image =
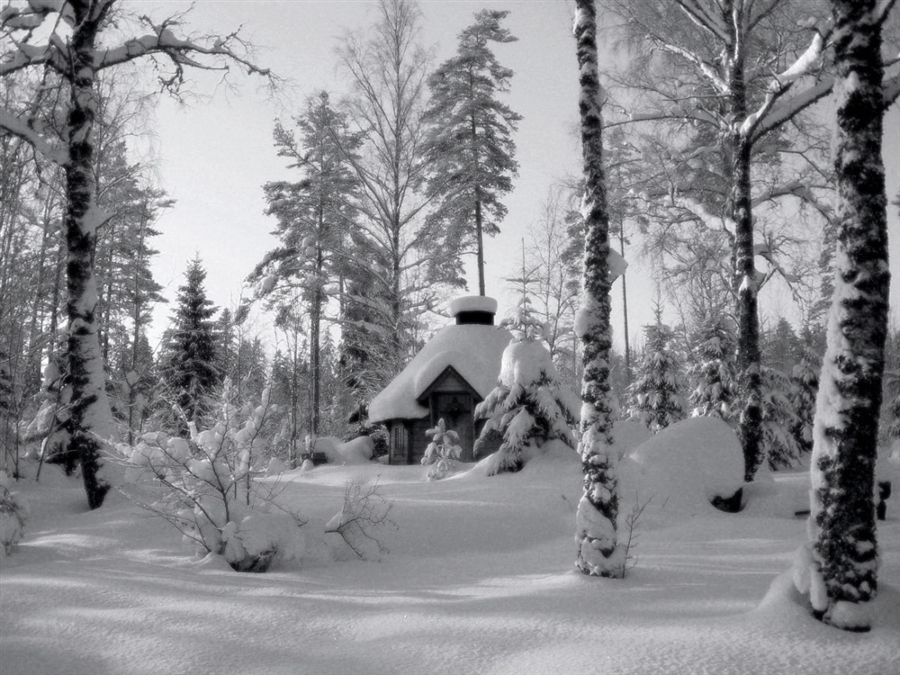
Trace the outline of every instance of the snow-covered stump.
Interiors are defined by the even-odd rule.
[[[839,196],[838,210],[839,230],[835,258],[835,289],[828,320],[827,343],[816,407],[811,474],[811,512],[808,524],[809,543],[799,553],[794,575],[799,591],[808,593],[814,616],[841,629],[869,630],[868,602],[876,596],[878,557],[874,501],[874,474],[887,326],[889,276],[884,168],[881,157],[882,122],[885,106],[882,86],[881,27],[890,4],[871,0],[833,0],[836,111],[835,164]]]
[[[609,388],[609,357],[611,349],[609,247],[609,233],[603,160],[601,104],[602,90],[599,82],[596,35],[596,8],[593,0],[576,0],[575,32],[581,89],[579,104],[585,185],[583,212],[585,233],[582,304],[576,320],[576,331],[582,343],[584,368],[582,389],[581,438],[579,448],[582,458],[584,489],[576,514],[577,569],[588,575],[621,578],[624,574],[624,552],[617,544],[618,503],[615,453],[612,436],[613,408]]]

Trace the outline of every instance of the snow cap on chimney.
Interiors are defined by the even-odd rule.
[[[450,312],[456,319],[456,325],[494,325],[494,318],[498,305],[495,299],[484,296],[465,296],[454,299],[450,304]]]

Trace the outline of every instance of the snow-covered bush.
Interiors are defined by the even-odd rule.
[[[526,300],[520,306],[515,318],[506,323],[513,338],[503,354],[497,386],[475,410],[475,418],[488,418],[475,447],[476,452],[493,430],[503,435],[503,440],[499,449],[489,460],[488,475],[521,469],[523,462],[523,450],[539,448],[547,441],[557,439],[574,449],[576,445],[572,430],[578,419],[580,403],[575,395],[559,383],[558,376],[549,351],[543,342],[543,326],[529,315],[528,305]]]
[[[460,456],[462,449],[459,443],[459,437],[456,431],[452,430],[447,431],[443,417],[438,422],[436,427],[426,431],[426,435],[431,436],[432,440],[427,447],[421,463],[425,465],[430,465],[427,475],[427,480],[441,480],[455,468],[455,462]]]
[[[685,414],[685,406],[682,396],[683,386],[680,360],[673,346],[674,334],[671,328],[659,322],[645,327],[645,347],[638,366],[638,374],[636,379],[628,389],[630,404],[628,408],[629,417],[638,420],[655,433],[684,418]]]
[[[0,471],[0,543],[3,547],[5,554],[9,554],[14,546],[20,541],[24,533],[25,525],[29,514],[29,510],[25,499],[16,492],[10,490],[11,483],[6,471]]]
[[[198,432],[192,424],[190,441],[160,433],[144,435],[138,445],[131,450],[128,477],[133,479],[142,471],[160,482],[166,488],[161,498],[153,503],[140,503],[143,507],[160,516],[179,530],[186,541],[196,546],[199,551],[220,555],[237,571],[264,572],[278,559],[290,560],[303,555],[304,539],[299,529],[304,523],[298,516],[283,509],[275,503],[277,487],[265,488],[253,480],[254,474],[264,474],[269,461],[262,455],[266,444],[263,434],[276,409],[269,401],[269,389],[265,390],[258,405],[246,404],[240,408],[230,403],[231,385],[227,380],[214,427]]]
[[[350,482],[345,486],[344,501],[341,511],[334,516],[325,527],[325,532],[338,534],[357,557],[363,560],[372,560],[389,552],[385,545],[376,537],[377,532],[385,528],[397,529],[397,525],[389,516],[393,504],[382,497],[377,480],[370,483],[355,481]]]

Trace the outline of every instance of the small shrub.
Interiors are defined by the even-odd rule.
[[[10,490],[10,482],[7,473],[0,470],[0,538],[5,554],[9,555],[14,547],[21,539],[24,534],[25,526],[29,513],[27,503],[23,497],[17,493]]]
[[[325,527],[325,532],[339,534],[343,540],[356,556],[362,560],[368,560],[389,552],[382,542],[375,536],[376,532],[386,527],[396,529],[397,525],[389,516],[393,504],[382,497],[377,480],[371,483],[364,484],[358,481],[349,482],[345,489],[343,506],[340,512],[333,517]]]
[[[460,456],[462,450],[457,432],[453,430],[447,431],[442,417],[435,428],[426,431],[426,435],[431,436],[432,440],[426,449],[424,457],[420,462],[424,465],[431,465],[427,474],[427,480],[439,480],[445,477],[455,468],[455,462]]]
[[[253,480],[265,446],[263,432],[274,411],[266,389],[258,406],[245,405],[239,408],[229,403],[230,386],[227,382],[214,427],[200,432],[193,428],[190,441],[160,433],[146,434],[130,453],[129,474],[147,472],[165,488],[162,497],[154,503],[137,502],[144,508],[167,521],[182,533],[185,540],[203,551],[223,556],[235,571],[265,572],[276,560],[287,560],[302,557],[305,539],[299,529],[306,522],[275,504],[278,485],[268,487]]]

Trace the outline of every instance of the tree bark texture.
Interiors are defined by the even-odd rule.
[[[93,509],[100,507],[110,486],[101,475],[102,466],[101,453],[107,435],[110,431],[111,414],[105,388],[105,375],[100,346],[96,314],[97,288],[93,262],[99,216],[95,203],[94,173],[92,165],[94,148],[92,134],[96,115],[94,53],[98,28],[104,16],[94,13],[94,3],[72,1],[76,21],[71,41],[70,108],[67,121],[69,160],[65,168],[67,202],[64,225],[67,249],[67,275],[68,361],[72,393],[72,406],[69,424],[71,435],[69,450],[79,455],[89,507]]]
[[[888,263],[885,179],[881,151],[884,104],[882,85],[881,27],[875,0],[832,0],[834,23],[835,92],[836,96],[835,166],[839,198],[838,211],[839,231],[835,259],[835,288],[828,321],[827,344],[817,401],[811,474],[811,513],[809,523],[812,562],[810,599],[815,615],[828,623],[852,630],[866,630],[869,626],[865,603],[875,598],[877,583],[877,546],[874,501],[874,473],[888,315],[889,268]]]
[[[618,510],[616,459],[612,451],[612,409],[609,390],[609,359],[611,350],[609,252],[609,225],[603,164],[602,128],[596,35],[596,13],[594,0],[577,0],[575,32],[581,91],[579,104],[585,185],[585,194],[583,207],[585,242],[584,246],[582,314],[584,329],[581,333],[584,369],[582,384],[581,440],[579,449],[582,459],[584,486],[576,517],[577,568],[584,574],[607,577],[622,577],[623,568],[617,552],[616,525]]]

